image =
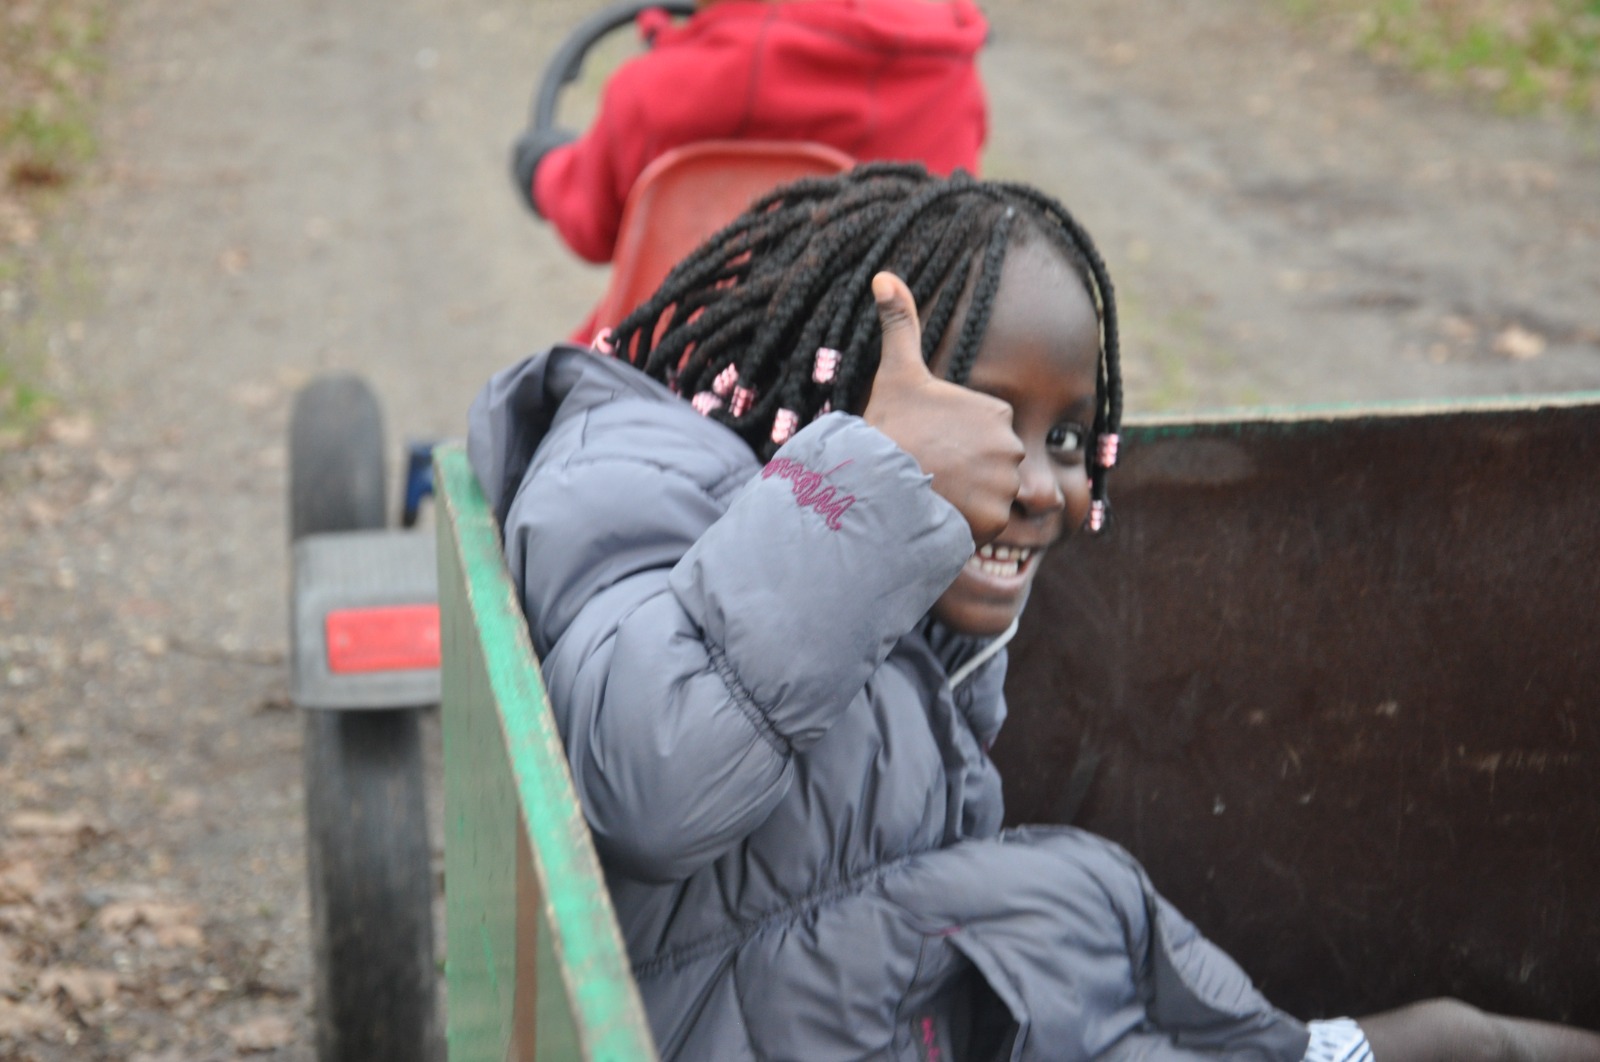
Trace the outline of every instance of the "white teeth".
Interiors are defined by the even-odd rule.
[[[1001,577],[1015,577],[1028,562],[1034,552],[1031,548],[998,546],[991,544],[982,547],[969,559],[968,566],[974,570],[986,574]]]
[[[1033,552],[1030,548],[1018,547],[1009,547],[991,544],[987,544],[978,550],[977,555],[986,560],[992,560],[1026,562]]]

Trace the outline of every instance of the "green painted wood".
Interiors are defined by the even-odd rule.
[[[435,452],[435,480],[439,505],[442,690],[445,772],[448,1039],[451,1062],[502,1062],[506,1059],[650,1060],[657,1057],[582,811],[577,800],[518,601],[505,569],[498,530],[460,446],[447,444]],[[517,1009],[528,978],[536,978],[536,1006]],[[526,865],[518,868],[517,832],[526,822]],[[522,958],[519,963],[518,915],[523,918]]]

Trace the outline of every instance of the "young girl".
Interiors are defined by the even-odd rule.
[[[496,376],[473,408],[469,452],[497,514],[572,768],[662,1057],[669,1060],[988,1059],[1367,1059],[1483,1058],[1600,1060],[1600,1036],[1437,1001],[1365,1020],[1302,1023],[1263,1000],[1244,973],[1165,902],[1126,851],[1074,828],[1002,830],[1001,783],[986,753],[1003,720],[1004,651],[1043,555],[1060,536],[1102,526],[1120,413],[1116,310],[1107,273],[1087,235],[1060,205],[1027,188],[882,165],[777,191],[679,265],[657,295],[615,329],[616,358],[561,346]]]
[[[988,34],[987,22],[972,0],[699,0],[700,10],[680,26],[655,26],[652,49],[621,67],[607,83],[597,119],[581,137],[561,129],[523,136],[513,148],[512,171],[518,190],[535,213],[551,222],[574,253],[597,264],[612,259],[625,200],[644,167],[666,151],[690,143],[715,139],[812,141],[830,145],[859,160],[915,160],[942,174],[961,168],[975,173],[987,130],[987,106],[975,58]]]

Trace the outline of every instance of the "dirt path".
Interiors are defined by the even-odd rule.
[[[37,450],[0,456],[0,1009],[0,1056],[40,1059],[310,1058],[299,771],[300,722],[285,700],[285,427],[294,388],[322,369],[358,370],[377,386],[395,439],[457,435],[469,398],[491,371],[563,332],[601,286],[522,213],[508,188],[503,157],[545,53],[590,4],[452,0],[130,3],[121,14],[106,125],[107,169],[72,236],[78,268],[100,295],[92,306],[63,305],[56,331],[67,392],[78,407]],[[1220,404],[1469,395],[1600,386],[1600,134],[1552,122],[1499,120],[1427,96],[1276,24],[1255,0],[1084,0],[1068,22],[1048,0],[991,0],[996,35],[986,63],[995,106],[990,173],[1028,179],[1065,198],[1103,245],[1128,317],[1131,410],[1183,410]]]
[[[1130,311],[1133,408],[1179,409],[1242,403],[1392,399],[1594,388],[1600,373],[1600,132],[1533,120],[1507,121],[1426,96],[1384,73],[1264,18],[1257,0],[1112,2],[1075,4],[1071,23],[1040,3],[999,4],[991,71],[1028,71],[1025,77],[992,78],[999,127],[990,167],[1045,183],[1081,212],[1105,250]]]

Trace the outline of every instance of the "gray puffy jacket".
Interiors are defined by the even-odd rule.
[[[627,365],[560,346],[496,375],[472,407],[469,442],[471,461],[498,516],[571,766],[663,1059],[710,1060],[1207,1058],[1300,1059],[1308,1038],[1304,1026],[1266,1004],[1239,969],[1156,895],[1138,864],[1117,846],[1072,828],[1002,830],[1001,782],[985,751],[1003,721],[1004,652],[996,653],[952,689],[948,677],[984,646],[940,629],[926,614],[974,549],[964,518],[935,493],[913,459],[856,416],[829,414],[795,435],[763,469],[740,439]]]

